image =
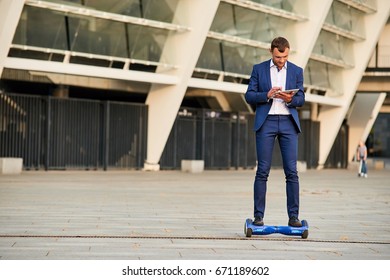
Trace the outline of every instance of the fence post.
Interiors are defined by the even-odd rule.
[[[109,136],[110,130],[109,132],[110,124],[110,101],[104,101],[103,104],[104,111],[103,116],[103,137],[102,142],[103,140],[103,146],[102,144],[103,150],[102,154],[103,156],[103,169],[106,171],[108,169],[109,149]]]
[[[51,138],[50,140],[51,128],[51,100],[50,95],[43,99],[46,100],[46,120],[45,124],[46,128],[46,135],[45,152],[46,150],[45,157],[45,161],[44,165],[45,167],[45,171],[47,171],[49,170],[50,162],[50,144]]]
[[[236,160],[235,169],[237,170],[239,168],[240,164],[240,145],[241,141],[240,136],[240,116],[239,112],[237,112],[236,125],[236,138],[235,136],[236,144]]]

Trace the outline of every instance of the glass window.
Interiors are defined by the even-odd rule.
[[[67,0],[63,1],[59,0],[46,0],[48,1],[62,4],[67,3],[70,5],[74,5],[76,4],[95,9],[101,11],[118,14],[149,19],[153,20],[166,22],[171,23],[173,19],[177,4],[179,0],[109,0]]]
[[[328,76],[328,69],[326,64],[312,60],[309,60],[304,72],[304,79],[306,84],[309,84],[324,88],[329,88],[330,86]]]
[[[29,6],[25,6],[22,13],[15,35],[13,39],[13,44],[19,44],[32,46],[66,50],[68,47],[66,33],[65,20],[64,16],[57,12]]]
[[[337,1],[333,1],[331,8],[328,13],[325,22],[347,31],[357,34],[362,37],[365,37],[364,25],[363,20],[364,13],[360,11],[353,8]]]
[[[335,59],[340,60],[347,64],[353,65],[352,48],[351,46],[352,44],[351,40],[333,33],[322,30],[319,36],[313,49],[313,53],[323,55]]]
[[[244,75],[250,75],[252,70],[253,65],[262,61],[270,58],[269,52],[267,50],[246,46],[224,42],[222,50],[223,52],[224,67],[224,71],[229,72],[236,73]]]
[[[222,63],[220,51],[220,42],[217,40],[211,39],[207,39],[204,45],[198,60],[196,67],[215,70],[221,71],[223,70],[222,65]]]
[[[163,47],[169,32],[168,30],[124,23],[110,20],[84,16],[68,15],[67,16],[63,13],[29,6],[25,6],[23,13],[13,40],[13,44],[19,44],[38,47],[65,50],[69,50],[77,52],[143,60],[157,62],[165,62],[160,61]]]
[[[97,54],[109,56],[113,56],[159,62],[164,45],[169,31],[162,29],[153,28],[144,26],[121,23],[103,19],[89,18],[71,18],[69,21],[69,26],[71,41],[71,50],[80,52]]]
[[[341,85],[339,83],[343,82],[338,78],[341,74],[341,68],[324,63],[309,59],[308,63],[304,71],[304,83],[307,84],[311,84],[311,85],[326,89],[331,89],[333,90],[340,89]]]
[[[218,8],[217,12],[211,27],[211,31],[230,35],[262,42],[271,42],[274,37],[279,33],[279,30],[284,30],[286,25],[287,25],[291,22],[286,19],[263,13],[228,4],[225,3],[221,3]]]
[[[161,58],[162,51],[169,33],[169,31],[164,29],[160,29],[142,26],[132,25],[127,25],[128,29],[127,29],[129,49],[130,58],[144,60],[166,63],[163,58]]]
[[[221,2],[219,6],[215,17],[211,27],[211,31],[256,41],[270,43],[275,36],[279,33],[279,30],[284,30],[286,25],[290,23],[289,20],[264,13]],[[270,58],[268,49],[257,48],[244,45],[211,39],[207,39],[197,64],[197,67],[223,71],[246,75],[250,75],[254,64]],[[285,1],[279,1],[280,3]]]
[[[243,75],[250,75],[254,64],[266,59],[270,58],[268,50],[265,50],[257,48],[230,43],[212,39],[207,39],[203,48],[196,67],[201,68],[220,71],[235,73]]]
[[[285,10],[291,12],[293,12],[293,9],[297,0],[252,0],[252,2],[253,2],[265,5],[270,6],[277,9]]]
[[[69,23],[70,50],[79,52],[120,57],[128,57],[125,32],[125,24],[120,22],[115,22],[110,20],[87,17],[77,17],[69,16]]]

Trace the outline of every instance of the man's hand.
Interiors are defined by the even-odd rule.
[[[290,103],[292,100],[293,95],[292,94],[281,91],[279,91],[275,94],[274,98],[278,98],[282,99],[285,103]]]
[[[283,89],[280,87],[272,87],[269,91],[267,95],[267,98],[270,99],[277,97],[277,94],[281,92],[280,91]]]

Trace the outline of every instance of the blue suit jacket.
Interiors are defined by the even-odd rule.
[[[267,95],[268,91],[272,88],[270,73],[270,59],[259,64],[254,65],[245,97],[247,103],[256,106],[256,113],[254,126],[254,130],[257,131],[262,125],[267,117],[273,101],[272,99],[268,100]],[[301,129],[298,114],[296,108],[304,105],[305,101],[305,97],[303,85],[303,69],[300,67],[288,61],[287,62],[287,72],[285,89],[294,89],[298,88],[299,90],[293,97],[291,103],[287,106],[296,124],[298,131],[301,132]]]

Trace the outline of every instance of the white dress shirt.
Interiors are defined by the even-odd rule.
[[[273,62],[271,58],[270,65],[270,71],[272,87],[281,87],[283,91],[285,89],[287,70],[287,62],[280,71],[277,67]],[[289,115],[290,113],[288,108],[283,100],[279,98],[273,98],[273,100],[269,113],[269,115]]]

